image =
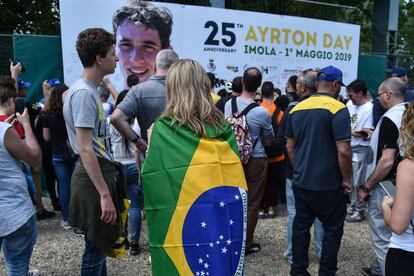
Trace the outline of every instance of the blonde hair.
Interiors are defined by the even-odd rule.
[[[404,158],[414,159],[414,103],[408,103],[407,108],[403,115],[402,122],[400,130],[399,144],[401,149],[404,153]]]
[[[217,133],[219,128],[224,127],[224,116],[213,104],[210,92],[210,81],[204,69],[197,61],[189,59],[182,59],[172,65],[168,71],[166,78],[167,101],[166,108],[161,117],[172,117],[171,126],[175,124],[179,126],[184,125],[197,134],[202,137],[207,135],[205,124],[208,124],[214,128]]]

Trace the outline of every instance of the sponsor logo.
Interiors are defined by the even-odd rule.
[[[214,59],[209,59],[209,63],[208,63],[207,67],[210,72],[214,72],[216,70],[216,66],[214,62]]]
[[[227,65],[226,68],[227,70],[237,73],[239,71],[239,67],[237,66],[231,65]]]

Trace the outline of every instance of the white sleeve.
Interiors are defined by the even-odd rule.
[[[137,135],[141,136],[141,131],[140,127],[136,118],[135,118],[133,127],[132,128]]]

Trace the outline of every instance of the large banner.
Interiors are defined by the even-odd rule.
[[[321,20],[214,8],[151,2],[154,6],[167,8],[171,13],[173,22],[170,45],[179,54],[180,58],[191,58],[200,62],[208,72],[214,73],[217,78],[229,80],[242,75],[245,68],[252,66],[259,68],[262,72],[264,81],[272,81],[276,87],[284,90],[288,77],[302,70],[310,68],[319,68],[330,65],[340,68],[344,74],[343,82],[347,84],[357,77],[359,46],[360,26]],[[113,32],[112,23],[112,18],[115,11],[128,3],[123,0],[60,0],[62,45],[65,82],[69,85],[80,76],[82,69],[75,47],[76,39],[79,32],[90,27],[101,27]],[[121,58],[115,74],[110,78],[118,89],[122,89],[125,83],[126,71],[124,62]],[[120,49],[117,43],[117,52]]]

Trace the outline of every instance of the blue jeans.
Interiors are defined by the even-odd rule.
[[[59,187],[59,195],[63,220],[66,221],[68,220],[68,216],[71,191],[70,184],[71,186],[71,178],[74,168],[75,164],[75,160],[69,158],[68,154],[65,153],[61,154],[53,154],[53,160],[52,160],[56,175]]]
[[[32,254],[33,248],[36,242],[37,235],[36,220],[36,215],[33,215],[24,225],[14,232],[6,236],[0,238],[2,241],[2,248],[6,261],[8,273],[8,276],[18,276],[27,275],[29,268],[30,259]]]
[[[131,202],[129,210],[129,216],[128,220],[130,237],[131,242],[138,243],[141,229],[141,212],[143,205],[143,199],[141,186],[139,180],[139,174],[138,169],[136,163],[124,165],[125,167],[127,178],[128,198]]]
[[[81,276],[107,276],[106,261],[106,253],[97,247],[96,247],[94,243],[87,238],[87,235],[85,235],[85,250],[83,255],[81,272]]]
[[[284,253],[284,258],[292,265],[292,244],[293,226],[293,222],[295,217],[296,211],[295,204],[295,200],[292,188],[292,179],[286,178],[286,201],[288,214],[287,223],[287,235],[288,235],[287,239],[288,241],[287,248]],[[314,241],[315,253],[320,260],[322,250],[323,230],[321,222],[316,218],[313,225],[314,227]]]

